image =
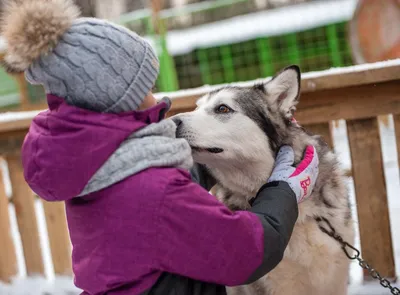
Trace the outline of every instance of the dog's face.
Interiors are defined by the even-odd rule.
[[[205,164],[210,167],[216,167],[247,164],[262,158],[271,163],[271,169],[274,162],[275,153],[282,143],[286,127],[290,124],[298,100],[300,88],[300,69],[296,66],[290,66],[279,73],[270,81],[255,86],[251,88],[233,87],[228,87],[209,93],[198,100],[197,107],[194,111],[177,115],[171,118],[177,123],[177,137],[185,138],[192,148],[194,160],[199,163]]]

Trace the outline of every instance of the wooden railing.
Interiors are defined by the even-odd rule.
[[[400,59],[392,62],[371,64],[332,71],[304,74],[302,80],[302,91],[301,100],[296,113],[296,119],[309,130],[322,135],[332,148],[333,146],[331,124],[336,120],[346,119],[352,165],[351,175],[354,181],[362,251],[362,255],[385,276],[392,278],[396,277],[384,172],[383,167],[378,120],[379,116],[392,114],[395,123],[397,146],[400,156]],[[44,274],[44,268],[34,203],[35,196],[24,181],[20,155],[20,148],[33,116],[29,115],[24,118],[5,120],[0,124],[0,154],[7,163],[12,187],[12,197],[8,198],[0,181],[0,280],[7,281],[18,272],[14,245],[10,230],[9,212],[7,204],[11,202],[15,208],[18,227],[21,238],[25,262],[28,275]],[[66,223],[63,203],[43,203],[52,258],[55,274],[71,274],[70,255],[70,245]],[[173,98],[173,107],[169,114],[184,112],[192,110],[197,99],[203,94],[216,87],[205,87],[203,88],[166,94]],[[246,87],[252,85],[253,81],[238,84]]]

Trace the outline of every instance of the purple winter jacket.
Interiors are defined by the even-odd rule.
[[[188,171],[175,168],[149,168],[111,186],[83,197],[77,197],[93,174],[131,133],[160,119],[160,112],[165,110],[166,105],[162,103],[145,111],[120,114],[100,114],[67,105],[62,99],[48,94],[49,109],[35,117],[24,142],[22,155],[25,179],[34,192],[47,201],[65,201],[69,232],[73,247],[72,260],[76,286],[85,292],[81,294],[141,294],[153,286],[163,272],[178,274],[196,280],[224,285],[235,285],[244,284],[265,259],[265,227],[256,213],[242,211],[232,212],[200,186],[192,181]],[[290,209],[284,209],[282,214]],[[286,246],[283,242],[280,247]]]

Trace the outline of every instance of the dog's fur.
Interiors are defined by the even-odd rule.
[[[291,119],[299,99],[300,87],[300,69],[296,66],[290,66],[276,75],[273,79],[250,88],[228,86],[212,92],[199,99],[196,111],[175,115],[173,119],[178,123],[177,136],[186,138],[192,147],[194,160],[205,165],[218,182],[216,196],[233,210],[249,209],[249,199],[255,196],[259,188],[266,182],[273,168],[275,156],[281,144],[290,144],[295,150],[295,165],[301,160],[306,146],[311,144],[316,147],[320,161],[318,178],[311,198],[299,204],[299,216],[283,259],[273,271],[251,285],[228,288],[229,294],[252,295],[288,295],[292,294],[309,295],[331,294],[340,295],[347,294],[349,260],[344,254],[338,242],[334,240],[319,229],[315,217],[326,217],[347,242],[352,243],[354,238],[353,222],[344,175],[334,154],[320,136],[310,134]]]

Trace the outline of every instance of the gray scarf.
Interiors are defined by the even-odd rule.
[[[190,146],[185,139],[177,139],[175,134],[176,130],[176,125],[171,119],[166,119],[156,123],[151,124],[130,135],[92,177],[79,196],[83,196],[110,186],[132,175],[151,167],[176,167],[188,170],[192,167],[193,163]]]

